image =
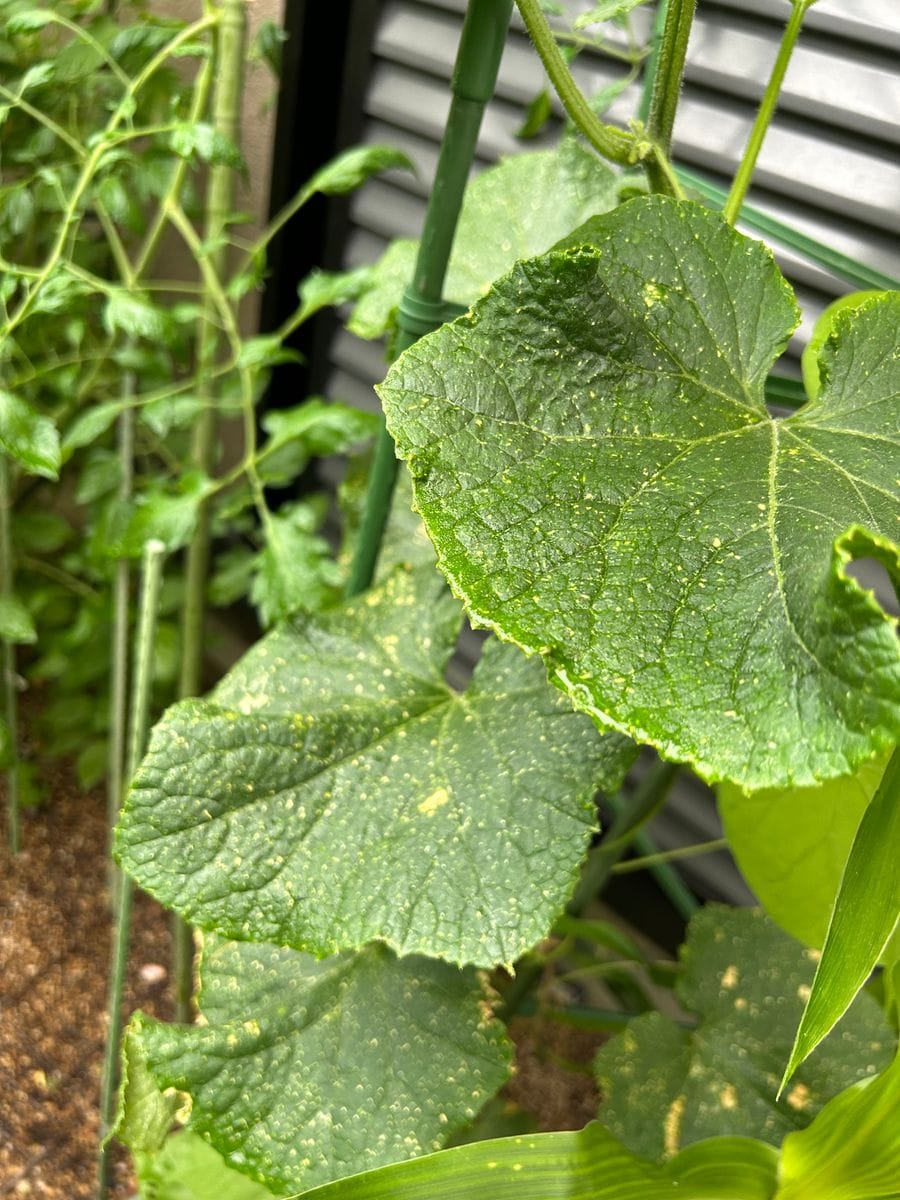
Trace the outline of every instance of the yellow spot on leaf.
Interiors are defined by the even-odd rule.
[[[436,811],[448,802],[450,798],[449,791],[442,787],[437,789],[423,801],[418,806],[418,811],[424,815],[429,816],[433,815]]]

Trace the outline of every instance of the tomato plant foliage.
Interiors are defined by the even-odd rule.
[[[895,546],[899,295],[889,295],[862,308],[851,323],[838,320],[819,362],[825,383],[817,400],[785,420],[772,420],[764,406],[763,381],[798,321],[797,305],[767,250],[700,207],[655,197],[635,199],[577,231],[564,249],[516,266],[472,312],[406,352],[381,387],[390,426],[414,477],[417,503],[440,554],[440,565],[476,620],[546,659],[552,679],[602,725],[616,727],[713,779],[729,778],[751,789],[840,775],[894,742],[900,728],[900,664],[894,623],[845,572],[850,558],[872,552],[897,565]]]

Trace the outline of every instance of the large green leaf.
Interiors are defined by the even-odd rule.
[[[618,178],[596,156],[580,147],[574,140],[567,140],[557,149],[517,154],[476,176],[467,189],[456,232],[444,292],[447,299],[469,305],[485,292],[490,283],[507,272],[517,260],[546,250],[589,217],[608,210],[616,203]],[[392,243],[372,272],[371,282],[355,306],[347,328],[360,337],[379,338],[389,326],[391,316],[412,276],[419,244],[414,241],[404,240]]]
[[[594,827],[593,793],[598,785],[617,787],[634,751],[619,735],[604,738],[547,683],[541,664],[495,642],[488,643],[471,685],[463,695],[450,690],[442,676],[459,631],[461,614],[435,571],[397,571],[382,587],[314,619],[275,631],[250,651],[207,701],[177,704],[158,725],[125,807],[117,844],[122,864],[146,889],[194,923],[242,939],[270,941],[324,954],[382,939],[402,953],[425,953],[462,963],[510,963],[545,933],[567,898]]]
[[[708,906],[692,919],[683,953],[684,971],[676,990],[682,1005],[699,1017],[697,1028],[689,1032],[658,1013],[634,1019],[626,1032],[607,1043],[598,1053],[596,1069],[603,1102],[600,1117],[612,1133],[634,1152],[652,1158],[673,1155],[684,1146],[711,1137],[741,1134],[778,1146],[785,1135],[808,1124],[825,1103],[844,1088],[873,1075],[891,1059],[895,1040],[877,1005],[868,995],[859,998],[839,1038],[825,1043],[805,1065],[784,1098],[776,1100],[781,1071],[813,976],[814,962],[806,950],[774,926],[760,911]]]
[[[770,420],[763,401],[766,375],[797,322],[797,307],[769,252],[701,207],[654,196],[631,200],[568,239],[586,243],[516,266],[472,312],[406,350],[380,389],[391,431],[414,476],[417,504],[439,552],[441,568],[475,620],[546,659],[552,678],[597,719],[692,765],[706,780],[731,779],[748,789],[813,782],[849,772],[900,737],[900,658],[894,622],[844,570],[851,558],[874,555],[897,571],[897,393],[900,388],[900,293],[890,293],[838,318],[820,361],[825,383],[817,400],[785,420]]]
[[[785,931],[811,947],[823,946],[829,919],[856,829],[885,769],[884,757],[865,764],[856,775],[828,781],[814,788],[769,789],[747,794],[729,783],[718,787],[718,804],[729,846],[745,878],[768,913]]]
[[[806,1129],[790,1135],[784,1141],[779,1175],[781,1184],[775,1200],[896,1200],[900,1191],[900,1056],[880,1076],[856,1085],[832,1099]]]
[[[873,799],[863,814],[842,876],[816,974],[784,1075],[784,1082],[839,1021],[885,952],[900,917],[900,748],[895,748]]]
[[[341,1176],[437,1149],[451,1131],[467,1123],[507,1076],[510,1055],[502,1025],[485,1016],[485,992],[476,972],[421,958],[398,959],[382,945],[319,961],[289,949],[208,938],[202,955],[200,1008],[206,1024],[188,1027],[165,1025],[138,1014],[130,1029],[159,1088],[174,1088],[191,1096],[190,1128],[203,1136],[224,1156],[226,1163],[280,1193],[307,1189]]]
[[[375,1170],[309,1192],[308,1200],[483,1200],[487,1195],[494,1200],[736,1200],[769,1200],[776,1186],[777,1155],[769,1147],[745,1138],[723,1138],[691,1147],[663,1168],[641,1160],[623,1147],[595,1122],[578,1132],[561,1132],[476,1142],[413,1161]]]

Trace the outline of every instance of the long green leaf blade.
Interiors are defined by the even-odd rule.
[[[782,1083],[782,1088],[797,1068],[841,1018],[879,960],[895,928],[900,910],[900,749],[894,750],[879,786],[860,823],[839,888],[822,954]]]
[[[355,1176],[307,1193],[307,1200],[486,1200],[590,1200],[703,1200],[727,1196],[729,1200],[766,1200],[774,1193],[777,1156],[772,1149],[750,1139],[726,1138],[698,1144],[663,1168],[645,1162],[625,1149],[601,1126],[594,1122],[580,1131],[505,1138],[473,1143],[409,1162]]]

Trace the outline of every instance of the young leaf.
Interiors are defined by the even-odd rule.
[[[482,1200],[488,1195],[494,1200],[722,1200],[770,1200],[777,1183],[777,1157],[771,1148],[747,1138],[718,1139],[691,1147],[663,1168],[641,1160],[622,1146],[595,1122],[579,1131],[538,1134],[475,1142],[413,1161],[385,1167],[308,1192],[306,1200]]]
[[[895,748],[873,799],[864,812],[844,870],[812,988],[801,1021],[782,1082],[782,1088],[796,1069],[840,1020],[878,962],[895,929],[900,913],[900,749]]]
[[[32,644],[37,641],[37,634],[31,614],[22,601],[12,594],[0,594],[0,639],[10,643],[19,644]]]
[[[599,1116],[608,1129],[635,1153],[654,1158],[673,1155],[682,1147],[710,1137],[741,1134],[778,1146],[786,1134],[807,1125],[826,1102],[844,1088],[872,1075],[890,1061],[896,1039],[874,1000],[862,995],[849,1015],[842,1039],[826,1043],[804,1067],[787,1095],[776,1101],[779,1072],[812,979],[813,965],[809,952],[781,932],[758,911],[709,906],[692,918],[682,956],[685,970],[675,990],[683,1006],[700,1017],[696,1030],[686,1031],[659,1013],[647,1014],[631,1022],[627,1031],[601,1048],[595,1065],[603,1102]]]
[[[90,444],[102,436],[112,427],[124,406],[121,401],[107,401],[87,409],[79,414],[65,433],[62,442],[62,456],[66,461],[75,450]]]
[[[594,6],[591,10],[578,16],[574,22],[573,28],[577,30],[616,18],[625,16],[638,6],[646,2],[646,0],[603,0],[603,2]]]
[[[743,875],[770,917],[783,929],[806,945],[821,948],[857,826],[883,775],[886,759],[882,757],[865,764],[855,776],[843,777],[812,788],[770,789],[748,794],[727,783],[717,789],[719,809],[730,848]]]
[[[314,270],[299,284],[298,293],[301,302],[300,314],[301,320],[306,320],[325,307],[343,304],[350,300],[354,300],[371,285],[373,269],[370,265],[343,272],[329,272]]]
[[[558,149],[514,155],[479,175],[468,187],[459,220],[444,292],[448,299],[468,305],[484,294],[491,282],[507,272],[517,260],[544,251],[591,216],[614,207],[617,197],[617,177],[594,155],[568,140]],[[390,317],[412,275],[418,243],[406,240],[393,243],[372,270],[372,284],[359,299],[348,324],[350,331],[363,338],[379,338],[388,328]]]
[[[265,629],[299,611],[315,612],[336,598],[341,576],[326,541],[315,534],[316,516],[309,506],[301,503],[284,507],[267,521],[265,547],[258,557],[250,594],[251,601],[258,608],[261,623]]]
[[[571,248],[516,266],[469,315],[420,341],[400,358],[379,390],[399,452],[411,466],[419,509],[439,552],[441,568],[477,623],[546,658],[551,678],[602,725],[621,729],[675,760],[688,761],[705,780],[732,779],[747,790],[813,782],[849,772],[900,737],[900,660],[895,623],[845,571],[851,558],[874,554],[897,571],[896,396],[900,383],[900,293],[890,293],[839,319],[822,356],[827,382],[818,399],[784,420],[771,420],[763,402],[766,375],[797,321],[797,307],[769,252],[697,205],[652,196],[632,200],[571,236]]]
[[[246,165],[237,147],[228,137],[208,123],[199,122],[191,124],[183,124],[176,127],[169,136],[169,146],[177,156],[187,159],[195,158],[207,164],[228,166],[238,171],[246,172]]]
[[[61,463],[59,437],[53,422],[47,417],[38,414],[22,399],[0,388],[0,450],[15,460],[31,473],[56,480]]]
[[[890,1200],[900,1194],[900,1123],[897,1118],[900,1107],[900,1059],[899,1055],[879,1077],[858,1084],[831,1100],[806,1129],[790,1135],[784,1141],[779,1172],[780,1184],[775,1200]]]
[[[153,539],[161,540],[169,553],[186,545],[196,526],[199,506],[215,485],[205,476],[194,474],[181,479],[181,492],[174,494],[158,492],[143,497],[133,510],[120,535],[109,537],[106,552],[115,556],[140,557],[147,541]]]
[[[398,959],[382,945],[320,961],[288,949],[206,938],[201,965],[203,1026],[167,1026],[138,1014],[130,1027],[159,1089],[172,1087],[191,1096],[190,1128],[203,1136],[223,1155],[225,1162],[279,1193],[300,1191],[348,1174],[436,1149],[450,1132],[467,1123],[507,1076],[510,1053],[501,1024],[484,1016],[485,993],[477,973],[422,959]]]
[[[113,289],[108,297],[104,311],[104,325],[109,332],[121,331],[130,336],[141,337],[156,341],[165,341],[170,334],[170,322],[165,311],[154,305],[145,297],[122,289]]]
[[[466,692],[458,695],[445,684],[443,673],[459,632],[460,612],[434,571],[396,572],[384,585],[321,616],[274,632],[248,653],[207,701],[176,704],[157,727],[126,804],[116,843],[121,862],[143,887],[195,924],[243,939],[270,941],[325,954],[381,939],[401,953],[425,953],[460,963],[511,963],[545,933],[566,900],[593,830],[596,786],[616,787],[633,756],[632,747],[617,735],[603,737],[547,684],[540,662],[491,641]]]
[[[314,174],[303,188],[304,194],[311,196],[318,192],[329,195],[344,194],[357,189],[373,175],[390,169],[399,168],[414,171],[413,165],[405,154],[392,147],[381,145],[364,145],[351,148],[341,153]]]
[[[293,408],[269,411],[262,419],[262,427],[269,436],[261,452],[261,457],[268,456],[290,442],[300,441],[310,457],[322,457],[343,452],[377,433],[378,422],[375,416],[336,402],[331,402],[315,397]]]

